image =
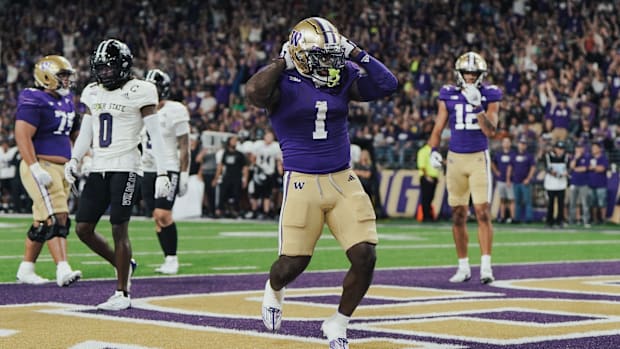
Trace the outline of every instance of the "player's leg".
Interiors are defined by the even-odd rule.
[[[320,190],[315,176],[286,172],[284,185],[285,191],[279,225],[279,256],[270,268],[269,279],[266,283],[262,306],[263,322],[267,328],[274,331],[279,329],[282,315],[282,305],[284,294],[284,288],[305,270],[310,261],[316,244],[321,234],[324,223],[324,217],[320,205]]]
[[[98,305],[97,308],[101,310],[121,310],[129,308],[131,305],[129,293],[130,289],[130,276],[133,268],[131,264],[132,250],[128,232],[128,226],[132,211],[133,205],[135,204],[137,193],[140,189],[140,178],[136,173],[130,172],[116,172],[106,174],[110,181],[110,222],[112,225],[112,234],[114,241],[114,264],[116,268],[117,282],[116,292],[105,302]]]
[[[470,188],[478,225],[478,237],[481,254],[480,281],[485,284],[494,281],[491,266],[491,259],[493,232],[490,210],[490,206],[492,189],[492,181],[489,157],[488,151],[475,154],[481,160],[475,162],[485,164],[487,166],[477,166],[472,169],[472,174],[469,179]]]
[[[166,274],[177,274],[179,265],[177,256],[178,236],[176,224],[173,219],[172,210],[178,190],[178,186],[179,176],[178,172],[168,172],[171,185],[171,192],[167,197],[155,199],[155,208],[153,212],[153,217],[156,224],[156,233],[165,258],[164,263],[155,271]]]
[[[334,206],[326,215],[326,221],[333,235],[346,252],[350,265],[343,281],[343,289],[337,311],[322,323],[323,332],[330,342],[346,341],[346,330],[351,316],[365,295],[372,281],[376,259],[375,246],[378,242],[376,227],[376,217],[372,203],[354,172],[348,170],[321,177],[321,182],[325,196],[337,198]]]
[[[109,176],[105,179],[102,173],[90,173],[86,180],[84,187],[80,196],[80,200],[76,216],[76,233],[81,241],[87,245],[91,250],[101,256],[112,265],[115,266],[114,252],[103,235],[96,232],[95,228],[99,220],[106,210],[109,204],[110,200]]]
[[[48,219],[47,234],[46,236],[48,248],[56,264],[56,281],[58,286],[65,287],[70,285],[79,280],[83,276],[80,270],[73,271],[68,261],[67,244],[67,237],[70,231],[71,222],[66,211],[57,215],[53,215]]]
[[[466,225],[467,220],[470,195],[470,191],[468,178],[471,165],[474,161],[470,154],[459,154],[448,152],[448,163],[446,171],[446,182],[448,194],[448,202],[452,210],[452,230],[458,261],[458,267],[456,273],[450,278],[450,282],[461,282],[468,281],[471,276],[468,254],[468,247],[469,238]]]

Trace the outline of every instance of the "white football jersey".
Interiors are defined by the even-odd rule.
[[[282,156],[280,147],[278,142],[273,142],[268,145],[267,146],[263,140],[255,141],[254,148],[254,153],[256,157],[256,164],[262,169],[265,174],[270,175],[274,174],[276,171],[276,161],[281,159]]]
[[[168,171],[180,171],[180,163],[177,137],[184,134],[188,134],[190,130],[189,122],[190,116],[186,107],[180,102],[167,100],[161,109],[157,112],[159,127],[164,143],[164,153],[162,157],[164,160],[164,168]],[[156,172],[157,170],[149,135],[143,128],[143,154],[142,158],[143,164],[143,168],[145,172]]]
[[[113,171],[142,173],[141,158],[138,146],[141,141],[140,133],[143,126],[141,107],[158,104],[158,97],[156,86],[152,83],[136,79],[132,79],[121,88],[110,91],[95,83],[91,83],[82,91],[81,100],[90,110],[92,118],[93,144],[92,142],[93,159],[91,172],[104,172]]]

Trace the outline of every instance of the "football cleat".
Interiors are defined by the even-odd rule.
[[[179,266],[177,256],[166,256],[165,259],[164,263],[162,265],[155,269],[155,271],[164,274],[177,274]]]
[[[106,302],[97,305],[97,309],[100,310],[113,311],[117,311],[127,309],[131,306],[130,296],[124,296],[123,291],[116,291]]]
[[[470,269],[466,269],[458,268],[456,273],[449,279],[450,282],[455,283],[465,282],[471,279],[471,273]]]
[[[331,320],[332,318],[330,317],[323,322],[321,326],[322,331],[324,336],[328,338],[329,342],[330,349],[348,349],[348,342],[346,334],[346,327],[344,327]]]
[[[348,344],[348,340],[345,338],[336,338],[338,339],[330,340],[329,344],[329,348],[332,349],[347,349],[349,348]]]
[[[491,267],[485,267],[480,269],[480,282],[483,284],[487,284],[491,283],[495,280],[493,275]]]
[[[41,277],[35,273],[33,272],[27,272],[21,273],[19,271],[16,277],[17,283],[29,284],[34,285],[39,285],[44,284],[50,281],[50,280]]]
[[[82,276],[82,272],[78,270],[74,271],[72,270],[68,270],[65,272],[61,272],[57,271],[56,278],[57,285],[60,287],[66,287],[78,281]]]
[[[277,291],[273,290],[270,284],[269,278],[266,283],[262,305],[262,316],[263,322],[266,328],[271,331],[276,331],[280,328],[281,324],[282,316],[282,305],[284,294],[284,289]]]

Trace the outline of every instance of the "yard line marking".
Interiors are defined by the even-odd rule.
[[[209,269],[221,271],[238,270],[255,270],[259,268],[256,266],[242,266],[236,267],[232,266],[234,267],[213,267]]]

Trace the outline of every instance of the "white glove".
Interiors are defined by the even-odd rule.
[[[431,165],[432,167],[439,170],[442,169],[443,165],[443,158],[441,154],[436,150],[433,150],[430,155],[430,159]]]
[[[66,180],[69,184],[73,184],[76,180],[79,174],[78,171],[78,163],[76,159],[72,158],[69,162],[65,163],[64,168],[64,175]]]
[[[285,70],[290,70],[295,68],[295,66],[291,56],[289,47],[290,45],[288,41],[286,41],[283,45],[280,54],[280,58],[283,58],[286,64],[286,66]]]
[[[154,196],[157,200],[157,198],[162,198],[168,196],[168,195],[170,191],[170,183],[169,179],[167,175],[158,175],[155,182],[155,191]]]
[[[180,174],[179,185],[178,196],[181,197],[185,195],[188,189],[188,182],[189,176],[188,172],[181,172]]]
[[[479,90],[475,85],[471,84],[465,84],[464,87],[461,92],[465,97],[468,103],[474,107],[475,108],[479,107],[481,104],[481,94]]]
[[[358,46],[350,40],[344,36],[341,35],[340,42],[341,47],[345,50],[344,51],[345,59],[349,59],[350,57],[351,52]]]
[[[34,162],[33,164],[29,166],[29,168],[37,183],[47,187],[52,181],[52,177],[51,177],[50,173],[45,170],[40,166],[39,162]]]

